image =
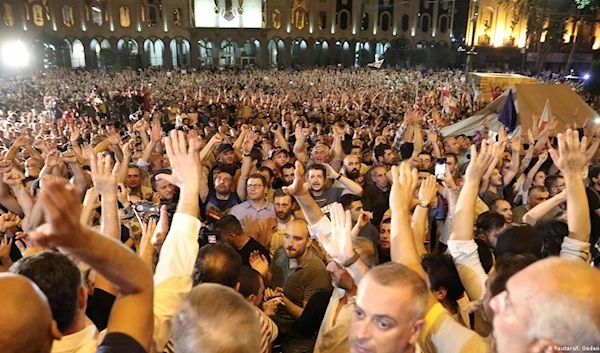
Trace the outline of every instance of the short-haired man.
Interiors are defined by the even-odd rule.
[[[240,223],[237,218],[231,215],[227,215],[216,222],[214,225],[215,230],[219,231],[224,242],[235,248],[242,260],[242,265],[250,266],[250,262],[249,260],[252,253],[257,252],[266,257],[269,262],[271,261],[271,257],[268,251],[259,243],[254,238],[250,237],[243,231]]]
[[[273,198],[276,217],[258,220],[249,234],[249,236],[255,239],[273,255],[278,248],[282,245],[284,235],[288,224],[296,218],[294,210],[297,207],[294,198],[284,193],[281,189],[275,190]]]
[[[419,163],[419,169],[431,171],[433,171],[433,160],[432,155],[426,152],[422,152],[418,155]]]
[[[366,186],[362,197],[364,209],[373,213],[373,217],[372,220],[373,224],[377,225],[381,222],[383,215],[389,208],[389,204],[390,182],[387,175],[387,169],[383,166],[377,166],[371,169],[371,173],[373,184]]]
[[[314,164],[309,167],[307,173],[310,186],[310,192],[318,205],[323,208],[339,200],[342,195],[349,193],[361,195],[363,191],[362,187],[355,182],[337,172],[330,166],[326,164]],[[333,187],[328,185],[327,178],[331,178],[340,182],[343,187]],[[327,213],[326,208],[324,213]]]
[[[377,165],[384,166],[389,169],[393,165],[395,165],[395,156],[393,152],[392,148],[389,144],[383,143],[376,146],[374,150],[374,154]]]
[[[362,198],[356,195],[348,194],[342,196],[339,201],[345,210],[349,210],[355,228],[360,229],[357,236],[369,239],[377,245],[379,244],[379,233],[376,227],[371,223],[370,218],[371,215],[367,212],[364,212]]]
[[[177,199],[176,194],[178,189],[168,181],[163,179],[157,179],[156,176],[160,174],[171,174],[171,171],[167,169],[163,169],[158,171],[151,178],[151,186],[154,192],[153,202],[159,203],[163,202],[172,203],[176,204]]]
[[[274,208],[272,203],[268,202],[266,198],[267,188],[267,182],[263,175],[259,174],[251,174],[246,181],[246,186],[247,200],[235,206],[231,209],[230,214],[236,217],[240,222],[245,232],[251,232],[257,220],[276,217]]]
[[[417,351],[417,340],[425,322],[424,318],[428,307],[428,289],[424,280],[415,272],[401,264],[391,262],[376,267],[369,271],[358,286],[355,307],[350,326],[349,337],[351,352],[377,352],[381,353],[392,352],[413,353]]]
[[[296,346],[309,347],[313,342],[297,336],[292,324],[301,316],[308,301],[314,292],[318,289],[331,287],[330,277],[322,261],[311,251],[310,246],[312,241],[310,237],[307,222],[301,219],[297,219],[288,224],[282,247],[277,252],[269,268],[273,276],[271,287],[282,287],[281,296],[283,304],[278,310],[274,320],[278,325],[280,332],[284,335],[283,340],[284,351],[290,351],[290,347]]]
[[[260,352],[261,342],[258,338],[261,334],[260,321],[255,309],[240,295],[230,288],[219,284],[205,283],[195,287],[186,295],[174,316],[173,323],[173,339],[176,352],[180,353],[211,352],[222,352],[253,353]],[[210,297],[210,305],[205,301]]]
[[[240,204],[241,202],[236,192],[231,192],[231,186],[233,182],[233,176],[226,172],[222,171],[215,174],[214,183],[214,188],[208,189],[207,184],[202,184],[201,189],[201,200],[204,203],[202,208],[205,220],[212,223],[229,214],[231,209],[236,205]],[[202,196],[207,195],[203,198]]]
[[[153,192],[152,188],[142,185],[142,171],[137,165],[130,164],[127,172],[126,185],[128,188],[129,194],[132,202],[137,202],[147,200],[151,200]]]
[[[294,178],[294,174],[295,168],[294,164],[289,163],[285,163],[281,168],[282,172],[282,179],[285,185],[287,186],[291,184],[293,182]]]
[[[515,223],[524,223],[523,218],[526,213],[534,207],[549,199],[549,193],[545,186],[533,186],[528,190],[527,204],[518,206],[512,210],[512,218]],[[545,219],[549,220],[553,219],[553,215],[548,215]]]
[[[505,223],[509,224],[513,222],[513,213],[512,208],[509,202],[503,199],[496,199],[498,200],[494,200],[490,206],[490,211],[493,212],[497,213],[501,215],[505,218]]]

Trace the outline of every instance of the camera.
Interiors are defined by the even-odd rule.
[[[218,231],[212,230],[206,227],[205,227],[201,229],[200,234],[198,238],[198,242],[200,246],[200,247],[211,244],[216,244],[217,242],[221,242],[221,235],[220,231]]]
[[[158,214],[160,213],[160,209],[161,205],[157,203],[147,202],[140,202],[142,203],[137,203],[133,205],[135,211],[141,213]]]

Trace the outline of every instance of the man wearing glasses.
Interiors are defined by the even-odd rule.
[[[263,175],[259,174],[251,174],[246,181],[246,201],[233,207],[230,212],[230,214],[236,217],[240,222],[245,233],[250,233],[256,221],[260,219],[275,218],[276,216],[273,204],[266,200],[267,187],[266,186],[266,181]]]

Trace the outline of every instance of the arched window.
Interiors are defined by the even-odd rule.
[[[281,14],[280,10],[276,9],[275,9],[272,14],[272,27],[276,29],[282,28],[281,27]]]
[[[327,16],[326,12],[322,11],[320,11],[318,17],[318,26],[319,30],[323,30],[326,28],[327,24]]]
[[[407,15],[403,15],[401,24],[401,28],[403,32],[407,32],[409,28],[409,16]]]
[[[430,28],[430,19],[429,15],[423,15],[421,19],[421,28],[424,33],[428,32]]]
[[[129,8],[125,6],[121,6],[119,10],[120,18],[120,25],[125,28],[129,27],[131,24],[130,12]]]
[[[173,22],[175,26],[180,27],[182,26],[181,15],[181,9],[179,8],[174,8],[173,11]]]
[[[74,25],[74,21],[73,10],[71,6],[65,5],[62,9],[63,22],[66,27],[71,27]]]
[[[103,22],[103,12],[101,7],[96,5],[90,7],[91,10],[91,14],[92,22],[98,26],[102,26]]]
[[[369,26],[369,14],[367,13],[363,13],[363,15],[361,23],[361,30],[364,31],[368,30]]]
[[[9,27],[13,26],[14,24],[13,10],[11,5],[7,3],[3,3],[3,17],[5,25]]]
[[[446,16],[442,16],[440,20],[440,23],[439,28],[441,33],[446,33],[448,29],[448,17]]]
[[[389,30],[390,24],[390,14],[388,13],[384,13],[382,14],[381,14],[380,18],[381,24],[380,22],[381,28],[381,30],[384,31],[384,32]]]
[[[339,25],[341,30],[345,30],[348,28],[349,16],[349,12],[346,10],[341,10],[339,14]]]
[[[32,7],[33,21],[36,26],[40,27],[44,26],[44,8],[39,4],[34,4]]]

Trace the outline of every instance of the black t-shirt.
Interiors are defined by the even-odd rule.
[[[267,258],[270,265],[271,259],[269,252],[259,243],[253,238],[249,238],[249,240],[246,244],[242,249],[238,250],[238,253],[241,257],[242,261],[242,265],[250,266],[249,259],[251,252],[258,251]]]
[[[600,217],[596,214],[595,210],[600,209],[600,193],[588,187],[586,191],[589,207],[590,218],[591,224],[591,233],[590,242],[593,246],[598,240],[600,236]]]
[[[94,292],[93,296],[88,296],[88,305],[86,310],[86,314],[95,325],[99,331],[106,329],[108,321],[109,316],[116,297],[113,295],[104,291],[104,290],[96,288]]]
[[[140,343],[130,336],[122,333],[116,332],[108,333],[104,339],[99,347],[97,348],[96,353],[147,353]]]

